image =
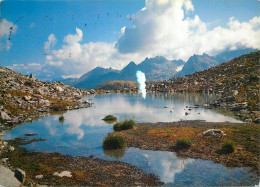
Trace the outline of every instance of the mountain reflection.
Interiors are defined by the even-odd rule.
[[[177,93],[179,94],[148,94],[146,100],[142,99],[140,95],[113,94],[98,96],[92,98],[93,106],[89,108],[79,110],[69,111],[63,115],[65,119],[63,124],[65,125],[67,134],[76,135],[78,139],[82,139],[85,133],[84,126],[96,127],[100,127],[109,125],[102,120],[106,115],[111,114],[115,115],[120,121],[130,117],[138,122],[167,122],[185,120],[204,120],[212,122],[220,122],[224,121],[239,122],[231,117],[226,116],[204,108],[193,108],[190,112],[185,106],[194,106],[194,104],[203,104],[215,98],[211,95],[195,94],[196,93],[183,94]],[[190,114],[185,115],[185,111]]]

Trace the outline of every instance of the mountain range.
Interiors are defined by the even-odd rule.
[[[165,58],[161,56],[158,56],[154,58],[147,58],[142,62],[138,65],[133,62],[131,62],[121,70],[115,70],[111,68],[107,68],[97,67],[77,79],[66,79],[61,82],[63,82],[78,88],[87,88],[91,89],[104,82],[110,80],[119,80],[136,81],[136,70],[140,70],[146,74],[146,81],[160,80],[164,80],[169,78],[173,75],[177,73],[178,67],[183,66],[185,62],[181,60],[174,60],[170,61]]]
[[[136,71],[140,70],[145,73],[147,81],[151,81],[164,80],[175,77],[181,77],[187,75],[213,67],[221,63],[225,62],[242,55],[246,54],[257,51],[253,49],[240,49],[238,50],[230,51],[226,51],[215,56],[210,56],[205,53],[201,55],[194,55],[190,57],[186,63],[182,60],[167,60],[165,57],[159,56],[152,58],[147,58],[138,65],[133,62],[131,62],[121,70],[116,70],[111,68],[107,68],[97,67],[83,75],[77,79],[65,79],[61,81],[77,88],[86,88],[93,89],[98,85],[106,81],[111,80],[119,80],[136,81]]]

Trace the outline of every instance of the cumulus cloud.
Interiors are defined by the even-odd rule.
[[[4,49],[9,50],[11,47],[12,46],[10,33],[10,31],[12,35],[13,34],[17,31],[17,25],[15,25],[11,22],[10,22],[5,19],[0,19],[0,41],[1,39],[0,45],[0,49]]]
[[[126,28],[124,34],[119,39],[116,46],[120,53],[135,53],[144,54],[149,57],[160,55],[173,59],[179,58],[185,60],[190,56],[194,54],[201,54],[205,52],[214,55],[228,48],[236,46],[255,48],[260,48],[259,23],[260,16],[253,18],[248,22],[243,22],[241,23],[233,18],[229,19],[228,28],[217,27],[212,30],[208,30],[206,24],[196,14],[193,18],[185,17],[185,11],[193,11],[194,8],[191,2],[186,0],[170,1],[165,0],[164,2],[150,0],[152,1],[146,1],[146,8],[133,16],[133,26]]]
[[[49,55],[46,56],[45,65],[47,65],[55,71],[59,71],[62,75],[62,77],[68,77],[73,78],[78,77],[83,74],[98,66],[104,67],[106,68],[111,67],[119,69],[123,67],[130,59],[136,60],[140,60],[138,55],[126,54],[120,54],[115,47],[115,43],[97,42],[95,43],[91,42],[83,44],[80,43],[83,37],[83,31],[76,27],[76,34],[69,34],[63,38],[64,43],[60,49],[56,50],[52,50]]]
[[[196,14],[196,9],[190,0],[147,0],[145,7],[135,14],[131,15],[132,27],[122,27],[121,31],[121,35],[118,40],[112,43],[100,42],[96,42],[82,43],[83,33],[81,29],[76,28],[76,33],[65,36],[63,40],[63,44],[60,49],[50,51],[50,53],[46,58],[45,65],[49,67],[53,71],[59,72],[64,77],[78,76],[83,74],[98,66],[105,67],[111,67],[117,69],[121,69],[131,61],[139,63],[147,57],[164,56],[169,59],[181,59],[185,61],[194,54],[208,53],[210,55],[215,55],[225,50],[233,50],[240,47],[260,49],[260,17],[255,17],[247,22],[240,22],[233,17],[229,20],[226,27],[216,27],[212,29],[207,29],[207,23],[203,22],[198,15],[188,17],[192,11]],[[51,34],[46,43],[46,49],[49,49],[56,39],[50,38]]]
[[[53,47],[56,43],[57,42],[56,38],[54,34],[50,34],[48,37],[48,42],[47,40],[44,44],[44,49],[47,53],[48,52],[50,51],[50,47]]]

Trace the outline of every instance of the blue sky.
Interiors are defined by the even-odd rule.
[[[206,53],[214,55],[225,50],[232,50],[240,47],[259,48],[259,18],[260,2],[256,0],[198,0],[194,1],[186,0],[167,1],[157,0],[121,0],[107,1],[103,0],[83,1],[24,1],[6,0],[1,2],[0,40],[1,44],[0,53],[0,66],[7,66],[24,74],[32,72],[42,79],[51,79],[57,77],[77,77],[98,66],[120,69],[133,60],[138,64],[146,57],[153,57],[157,55],[162,55],[170,59],[181,59],[185,60],[194,53],[199,54]],[[9,41],[10,26],[14,27]]]

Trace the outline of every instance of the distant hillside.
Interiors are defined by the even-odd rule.
[[[143,71],[146,75],[147,81],[159,80],[163,80],[168,79],[177,72],[178,67],[184,64],[185,62],[181,60],[177,60],[169,61],[165,58],[160,56],[153,58],[147,58],[142,62],[138,65],[133,62],[131,62],[120,71],[119,70],[115,70],[111,68],[107,69],[98,67],[90,71],[82,76],[78,79],[66,79],[61,82],[74,86],[78,88],[87,88],[91,89],[95,88],[99,84],[108,80],[119,80],[136,81],[136,71],[139,70]]]
[[[115,80],[118,75],[120,71],[109,68],[105,69],[105,68],[98,67],[85,74],[78,79],[74,80],[73,84],[72,85],[77,88],[88,88],[92,89],[93,88],[97,85],[108,80]]]
[[[163,81],[149,82],[147,86],[147,90],[152,91],[173,92],[171,91],[182,92],[190,91],[199,92],[206,92],[218,94],[219,100],[211,105],[225,107],[235,111],[243,111],[243,115],[248,115],[252,121],[256,122],[260,122],[260,115],[259,110],[260,106],[259,99],[259,93],[260,87],[259,83],[260,79],[260,51],[256,52],[241,56],[230,61],[202,71],[188,75],[184,77],[177,77],[169,80]]]
[[[138,83],[133,81],[129,81],[115,80],[111,80],[107,81],[103,83],[102,83],[95,87],[95,89],[112,90],[121,90],[125,88],[131,89],[135,88],[138,88]]]
[[[172,76],[174,77],[181,77],[210,68],[222,63],[225,62],[229,61],[233,59],[242,55],[252,53],[250,52],[255,52],[258,50],[252,49],[236,49],[238,50],[229,51],[225,51],[215,56],[210,56],[204,53],[203,55],[195,55],[195,54],[189,58],[189,59],[185,64],[180,72],[179,72]]]
[[[198,72],[207,69],[211,67],[213,67],[219,64],[218,62],[208,55],[204,53],[203,55],[194,55],[189,58],[189,59],[185,64],[181,71],[175,74],[174,77],[180,77],[191,74],[195,72]]]

